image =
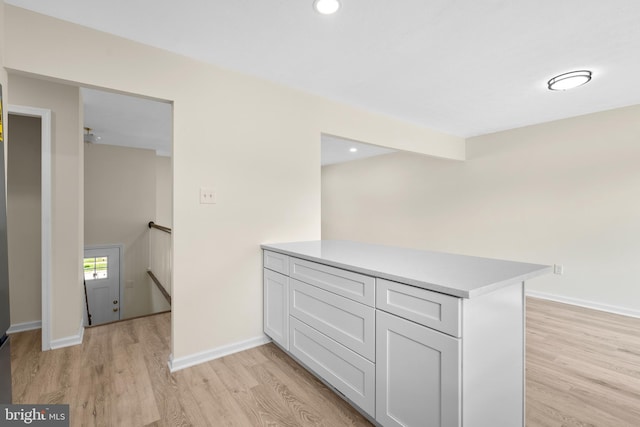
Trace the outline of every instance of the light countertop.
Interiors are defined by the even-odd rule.
[[[477,257],[370,244],[348,241],[324,240],[260,245],[264,249],[368,275],[408,284],[418,287],[463,298],[472,298],[512,284],[525,281],[552,271],[552,266]]]

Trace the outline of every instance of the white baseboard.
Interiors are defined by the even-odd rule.
[[[170,372],[173,372],[213,360],[238,352],[242,351],[265,344],[271,341],[265,334],[254,338],[205,351],[191,355],[175,359],[171,355],[168,363]]]
[[[526,295],[532,297],[554,301],[601,311],[637,318],[640,318],[640,310],[636,310],[623,307],[609,305],[586,300],[552,294],[530,290],[526,290]]]
[[[29,321],[31,322],[26,322],[14,324],[11,325],[7,331],[7,334],[10,334],[22,332],[34,330],[41,329],[42,325],[42,321]]]
[[[84,332],[84,319],[81,319],[79,328],[77,334],[70,336],[50,341],[50,346],[52,350],[61,348],[73,346],[82,344]]]

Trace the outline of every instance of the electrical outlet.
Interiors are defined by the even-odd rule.
[[[201,187],[200,190],[200,204],[213,204],[217,203],[217,199],[215,191],[211,188]]]
[[[553,273],[557,275],[563,275],[563,267],[562,265],[554,264],[553,269]]]

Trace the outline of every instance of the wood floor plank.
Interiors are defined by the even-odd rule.
[[[327,425],[322,421],[325,417],[312,405],[313,401],[307,393],[301,389],[292,392],[291,383],[286,383],[287,376],[276,376],[273,372],[280,373],[267,363],[259,364],[253,366],[252,371],[260,383],[266,387],[272,395],[276,396],[281,403],[286,407],[299,425],[318,426],[322,426]]]
[[[20,333],[12,335],[11,340],[12,374],[13,398],[14,402],[27,402],[33,399],[27,394],[32,391],[34,387],[32,385],[37,377],[41,355],[41,337],[39,329]]]
[[[527,387],[526,392],[527,414],[527,425],[546,427],[558,426],[637,427],[640,423],[640,319],[632,318],[534,298],[527,298]]]
[[[129,421],[135,425],[145,425],[161,418],[151,389],[151,383],[146,368],[140,343],[122,344],[122,350],[116,354],[113,361],[114,391],[117,397],[117,404],[115,408],[116,421],[119,425],[127,421],[120,418],[121,414],[128,416],[133,415]]]
[[[292,424],[287,413],[283,414],[281,408],[274,412],[275,407],[271,401],[265,401],[260,393],[254,393],[251,389],[257,387],[255,381],[251,381],[248,385],[241,380],[247,376],[240,374],[228,368],[234,366],[227,361],[228,357],[210,362],[212,367],[227,389],[231,391],[231,395],[250,421],[251,425],[256,426],[281,425],[290,426]]]
[[[269,344],[231,355],[174,373],[169,373],[170,313],[85,329],[83,345],[46,352],[40,352],[40,331],[31,331],[14,334],[11,342],[14,403],[69,403],[71,426],[238,426],[313,426],[317,427],[372,426],[363,416],[274,344]],[[640,320],[532,298],[527,299],[527,325],[526,418],[528,427],[638,427],[640,418]]]
[[[287,384],[298,384],[312,396],[312,401],[316,402],[316,406],[322,409],[322,413],[332,422],[326,425],[370,426],[371,424],[361,415],[335,393],[325,386],[314,376],[290,357],[286,355],[283,351],[273,344],[269,344],[258,348],[280,368]],[[332,420],[332,416],[336,417]]]
[[[250,421],[244,414],[242,410],[226,390],[224,386],[215,373],[208,364],[202,364],[189,369],[185,369],[174,374],[177,378],[180,386],[191,390],[193,397],[197,403],[208,425],[222,425],[232,427],[240,427],[250,425]]]

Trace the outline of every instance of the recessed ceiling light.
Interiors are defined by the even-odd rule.
[[[548,89],[558,91],[562,91],[574,88],[585,84],[591,80],[592,71],[586,70],[580,70],[561,74],[552,78],[548,82]]]
[[[313,4],[315,10],[319,13],[324,15],[328,15],[337,12],[340,7],[340,2],[337,0],[315,0]]]
[[[358,151],[358,149],[357,148],[353,147],[348,150],[352,153],[354,153]]]

